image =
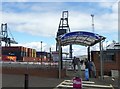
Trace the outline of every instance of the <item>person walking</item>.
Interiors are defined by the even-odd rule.
[[[95,65],[93,61],[90,61],[91,69],[91,73],[92,77],[96,78],[96,69]]]
[[[76,71],[76,69],[77,61],[75,55],[72,62],[74,71]]]
[[[90,71],[89,61],[86,59],[85,64],[85,80],[89,81]]]

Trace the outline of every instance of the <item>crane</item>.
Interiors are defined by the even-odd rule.
[[[13,44],[17,44],[19,43],[15,41],[13,37],[12,38],[8,37],[8,34],[7,23],[3,24],[1,24],[0,39],[0,45],[2,45],[1,41],[5,42],[5,47],[10,46],[11,46],[11,42]],[[12,35],[11,32],[10,34]]]
[[[58,46],[58,41],[59,37],[65,34],[66,33],[70,32],[70,28],[68,22],[68,11],[63,11],[62,14],[62,18],[60,18],[60,21],[57,33],[56,38],[56,42],[57,40],[56,45],[56,51],[58,51],[59,45]],[[69,57],[72,58],[72,44],[70,44],[69,51]],[[61,59],[62,57],[62,47],[61,49]],[[62,68],[62,67],[61,65],[61,70]],[[61,64],[62,65],[62,61]]]

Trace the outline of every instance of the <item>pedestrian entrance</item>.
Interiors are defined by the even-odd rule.
[[[63,65],[62,64],[61,49],[62,46],[73,45],[73,44],[77,45],[81,45],[87,47],[88,47],[88,60],[90,60],[90,47],[98,43],[100,43],[100,49],[101,51],[101,47],[102,41],[106,39],[106,38],[98,34],[93,33],[91,32],[81,31],[78,31],[74,32],[70,32],[63,35],[60,35],[57,39],[58,42],[57,42],[59,45],[59,79],[61,76],[61,70]],[[102,61],[101,64],[102,66]],[[101,57],[102,59],[102,56]]]

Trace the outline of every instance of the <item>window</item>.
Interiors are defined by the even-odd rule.
[[[107,56],[103,59],[106,61],[115,61],[115,53],[111,51],[112,52],[106,52],[106,54],[103,54]]]

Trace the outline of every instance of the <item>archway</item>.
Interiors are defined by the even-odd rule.
[[[101,54],[101,49],[102,49],[101,44],[102,46],[102,41],[106,39],[106,38],[102,36],[91,32],[81,31],[77,31],[75,32],[70,32],[58,37],[59,51],[59,78],[61,78],[61,75],[62,63],[61,48],[63,46],[65,46],[73,44],[80,45],[88,47],[88,60],[90,60],[90,47],[98,43],[100,43],[100,53]],[[101,67],[102,65],[102,55],[101,55],[100,55],[101,60]],[[102,73],[101,74],[102,76]]]

